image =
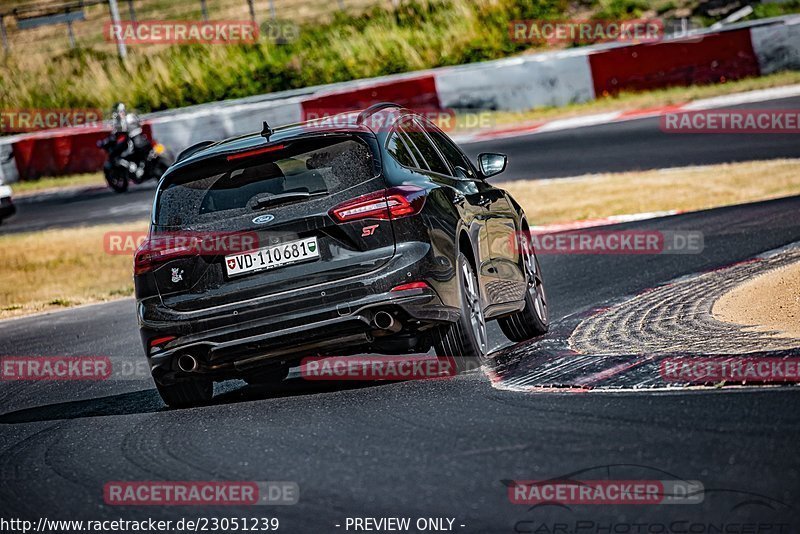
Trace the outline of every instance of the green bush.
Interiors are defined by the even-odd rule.
[[[307,86],[504,57],[524,49],[528,45],[511,42],[507,35],[508,21],[513,19],[554,17],[564,13],[567,0],[414,0],[404,2],[394,11],[376,7],[360,15],[336,13],[330,23],[303,26],[296,42],[280,45],[263,40],[257,44],[226,46],[172,46],[156,52],[145,53],[132,47],[126,64],[110,53],[84,48],[53,58],[45,64],[33,66],[16,63],[13,57],[6,60],[0,80],[0,107],[110,107],[113,102],[123,100],[143,111],[152,111]]]

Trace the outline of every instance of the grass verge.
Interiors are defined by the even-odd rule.
[[[36,180],[23,181],[11,184],[12,190],[15,196],[23,197],[32,194],[52,190],[77,187],[106,186],[107,184],[102,173],[91,173],[87,174],[72,175],[60,177],[43,177]]]
[[[515,181],[497,184],[510,192],[524,206],[532,225],[621,214],[672,209],[694,210],[800,194],[800,159],[766,161],[614,174],[607,174],[552,180]],[[103,246],[103,235],[109,231],[145,231],[148,224],[144,221],[123,225],[109,225],[0,236],[0,319],[123,297],[132,295],[131,255],[108,255]]]
[[[105,252],[103,236],[108,231],[147,231],[147,221],[121,225],[116,224],[70,229],[62,229],[0,236],[0,307],[0,319],[130,296],[133,291],[132,268],[132,255],[110,255]]]

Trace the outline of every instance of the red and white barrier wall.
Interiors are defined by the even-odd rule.
[[[520,56],[506,59],[357,81],[316,88],[309,95],[274,94],[272,99],[258,102],[249,99],[202,105],[145,118],[153,137],[176,153],[195,142],[208,139],[215,140],[260,130],[263,119],[275,125],[298,122],[308,117],[362,108],[379,101],[392,101],[416,109],[495,110],[519,111],[545,106],[560,106],[626,90],[645,90],[669,86],[719,82],[791,69],[800,70],[800,15],[744,24],[722,31],[704,31],[686,38],[639,44],[609,44]],[[12,146],[14,165],[0,165],[0,179],[5,173],[7,181],[53,175],[96,171],[102,167],[104,155],[94,144],[104,131],[81,128],[44,132],[0,141],[0,161],[5,160]]]

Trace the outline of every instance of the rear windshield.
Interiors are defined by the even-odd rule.
[[[280,150],[216,165],[217,169],[202,166],[176,178],[162,189],[156,211],[156,224],[161,227],[178,228],[202,227],[219,220],[253,215],[266,203],[271,207],[294,203],[339,192],[373,178],[376,174],[370,149],[361,141],[354,138],[328,137],[294,141],[286,144]],[[306,192],[310,197],[304,198]]]

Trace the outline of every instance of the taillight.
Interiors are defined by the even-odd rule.
[[[389,220],[416,214],[420,212],[424,204],[426,196],[426,190],[416,186],[397,186],[358,197],[340,204],[330,210],[331,217],[339,223],[350,222],[357,220],[370,219]]]
[[[422,281],[413,282],[402,284],[394,287],[389,291],[393,292],[413,290],[422,289],[430,289],[430,286],[426,282]]]
[[[157,348],[160,349],[162,345],[164,345],[176,339],[176,336],[169,335],[171,336],[166,336],[152,339],[149,343],[150,348],[153,349]]]
[[[199,246],[200,240],[195,237],[186,237],[178,242],[175,238],[167,239],[161,239],[157,237],[151,237],[144,241],[137,250],[134,257],[134,274],[137,275],[152,271],[159,265],[172,260],[187,257],[199,255]]]

